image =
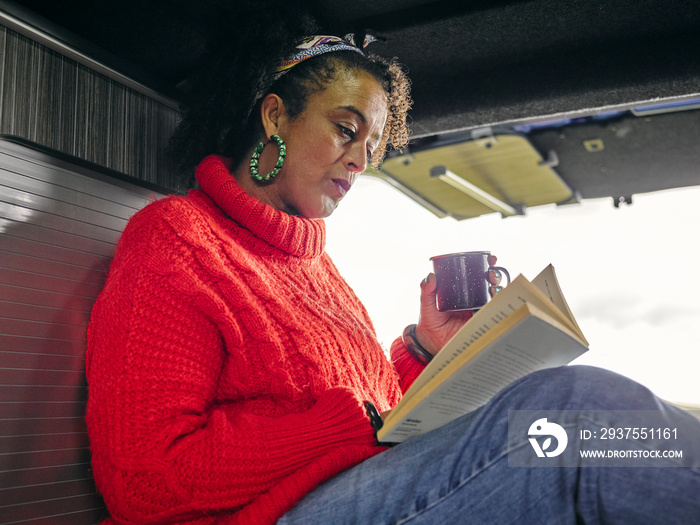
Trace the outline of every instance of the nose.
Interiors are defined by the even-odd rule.
[[[358,141],[349,145],[349,149],[347,152],[345,161],[346,167],[349,171],[360,173],[364,171],[367,167],[368,162],[367,155],[367,144],[363,141]]]

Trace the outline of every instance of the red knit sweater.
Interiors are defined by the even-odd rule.
[[[322,481],[384,450],[376,445],[362,402],[371,400],[380,411],[391,408],[421,369],[398,340],[392,347],[393,366],[386,359],[364,308],[324,252],[325,223],[287,215],[246,195],[229,174],[227,159],[209,156],[200,166],[196,175],[203,191],[194,190],[186,197],[170,197],[151,204],[132,217],[123,234],[104,289],[94,307],[88,333],[87,375],[89,387],[87,417],[95,481],[116,523],[272,523]]]

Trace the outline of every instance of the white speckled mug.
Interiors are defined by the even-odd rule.
[[[501,290],[501,273],[506,275],[508,284],[511,276],[504,267],[494,266],[497,258],[486,251],[475,251],[449,254],[431,257],[437,281],[437,306],[439,311],[458,310],[475,310],[484,306],[491,296]]]

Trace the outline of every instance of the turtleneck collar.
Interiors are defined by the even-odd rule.
[[[203,191],[231,218],[258,238],[288,254],[304,258],[313,258],[321,255],[325,247],[325,224],[323,220],[312,220],[287,214],[248,195],[238,184],[230,172],[230,159],[212,155],[205,158],[197,168],[196,179]]]

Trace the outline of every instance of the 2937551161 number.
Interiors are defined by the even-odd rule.
[[[677,440],[677,428],[649,428],[643,427],[639,428],[635,427],[602,427],[601,432],[600,439],[619,440],[623,439],[642,440],[652,439],[661,440]]]

